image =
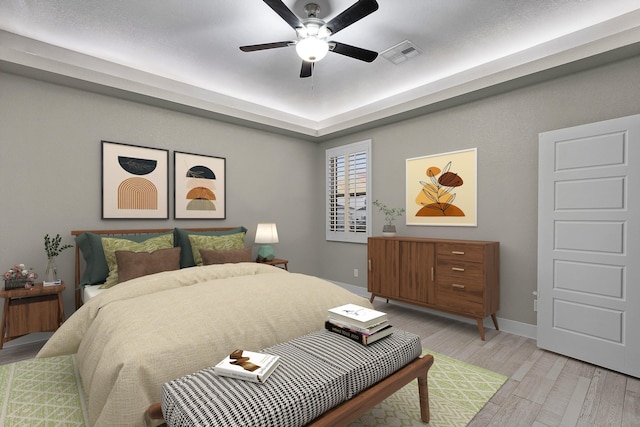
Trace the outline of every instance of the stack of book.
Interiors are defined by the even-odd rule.
[[[328,310],[328,319],[325,323],[325,328],[330,331],[345,336],[366,346],[392,334],[394,329],[388,320],[386,313],[353,304],[348,304],[337,307]]]

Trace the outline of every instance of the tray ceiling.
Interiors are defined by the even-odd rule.
[[[640,42],[640,3],[635,0],[379,0],[379,10],[334,35],[337,41],[381,52],[409,40],[419,53],[398,65],[380,56],[370,64],[332,53],[315,65],[313,78],[299,78],[301,61],[292,47],[245,53],[238,46],[295,39],[295,32],[261,0],[164,0],[108,1],[86,0],[4,0],[0,2],[0,59],[4,71],[37,70],[71,80],[169,103],[314,138],[358,128],[432,104]],[[350,6],[354,1],[318,0],[321,18],[328,20]],[[283,0],[301,18],[307,1]]]

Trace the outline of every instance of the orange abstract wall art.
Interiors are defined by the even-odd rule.
[[[406,168],[407,176],[406,201],[407,225],[440,225],[477,226],[477,148],[407,159]]]

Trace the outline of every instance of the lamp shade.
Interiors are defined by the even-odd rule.
[[[278,237],[277,228],[275,223],[259,223],[257,227],[255,239],[255,243],[263,244],[279,243]]]
[[[299,41],[296,45],[296,51],[300,58],[308,62],[315,62],[324,58],[329,50],[329,46],[326,41],[314,36],[310,36]]]
[[[258,262],[264,262],[273,260],[275,256],[274,250],[270,243],[279,243],[276,225],[275,223],[260,223],[257,227],[255,239],[255,243],[262,244],[258,252]]]

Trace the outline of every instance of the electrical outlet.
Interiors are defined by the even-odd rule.
[[[359,271],[358,269],[354,269],[354,277],[358,277],[359,275]]]

